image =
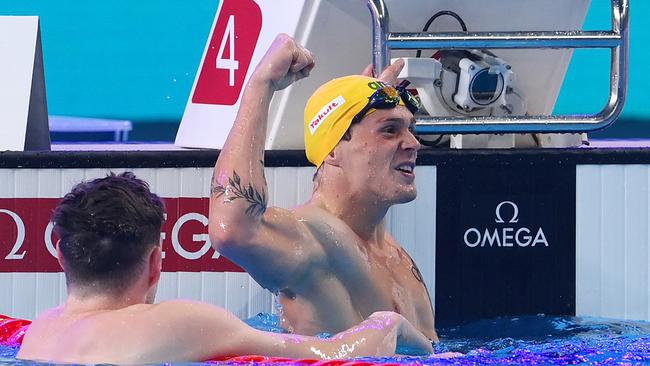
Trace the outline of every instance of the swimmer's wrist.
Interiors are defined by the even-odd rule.
[[[262,76],[258,75],[256,70],[253,74],[246,85],[246,92],[251,93],[251,95],[257,95],[259,98],[260,94],[266,102],[270,102],[271,99],[275,91],[275,89],[271,80]]]
[[[255,89],[259,90],[261,88],[266,88],[270,89],[272,85],[270,81],[262,76],[256,75],[256,71],[251,77],[248,82],[246,86],[247,88],[251,89]]]

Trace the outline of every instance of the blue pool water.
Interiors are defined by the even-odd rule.
[[[393,358],[363,358],[359,360],[389,363],[436,365],[555,365],[596,364],[601,365],[650,363],[650,322],[613,320],[600,318],[560,317],[554,316],[527,316],[484,320],[461,326],[438,329],[442,340],[436,347],[436,352],[462,352],[464,356],[448,359],[408,356]],[[261,314],[246,321],[251,325],[259,329],[280,332],[276,315]],[[14,360],[17,349],[0,345],[0,365],[24,366],[37,364]],[[401,352],[408,353],[408,349]]]

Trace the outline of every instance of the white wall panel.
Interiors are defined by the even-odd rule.
[[[177,280],[178,284],[178,293],[177,298],[188,299],[202,299],[202,279],[201,272],[178,272]]]
[[[14,273],[12,280],[12,302],[10,315],[19,318],[32,318],[36,313],[36,293],[37,289],[36,282],[37,274],[29,273]],[[56,296],[55,292],[49,292],[42,296],[52,297]]]
[[[602,212],[602,221],[601,234],[603,238],[601,242],[602,253],[601,282],[602,286],[601,315],[608,317],[616,317],[624,307],[625,294],[626,290],[624,273],[625,259],[625,245],[626,239],[625,226],[626,210],[625,199],[624,166],[609,166],[601,176],[602,184],[601,188]]]
[[[163,272],[161,275],[160,282],[159,281],[156,297],[156,302],[179,298],[179,272]]]
[[[38,169],[16,169],[13,183],[15,188],[15,197],[38,197],[38,189],[39,185],[38,176]]]
[[[602,247],[602,230],[603,226],[601,214],[602,210],[602,202],[600,198],[602,193],[601,168],[596,165],[579,166],[576,171],[576,315],[601,315],[601,290],[602,286],[600,273],[601,269]]]
[[[39,169],[38,172],[37,184],[38,186],[38,197],[47,198],[56,198],[61,197],[62,193],[67,193],[63,189],[63,176],[64,170],[58,169]]]
[[[13,273],[0,273],[0,314],[14,316],[13,307],[13,287],[12,283],[13,279]]]
[[[584,165],[577,167],[576,194],[576,314],[581,315],[600,316],[618,318],[650,320],[649,291],[650,280],[648,268],[650,264],[649,216],[648,209],[650,202],[648,191],[648,183],[650,179],[650,167],[646,165]]]
[[[276,300],[274,295],[270,292],[261,287],[257,282],[252,279],[249,277],[248,309],[248,313],[247,318],[254,316],[259,313],[272,313],[277,311],[274,305]]]
[[[16,169],[0,169],[0,197],[5,198],[11,198],[15,197],[15,184],[14,186],[15,179]]]
[[[84,176],[83,180],[86,181],[105,176],[111,171],[118,173],[121,171],[117,169],[115,170],[108,168],[94,168],[90,169],[85,169],[83,170],[84,174]],[[75,182],[72,183],[75,184]]]
[[[61,273],[38,273],[34,275],[36,280],[35,295],[35,314],[39,314],[48,309],[59,305],[61,301],[65,301],[66,296],[65,283],[65,276]]]
[[[577,276],[577,314],[650,320],[649,286],[650,282],[649,193],[650,167],[637,165],[607,166],[584,165],[577,168],[576,208]],[[225,307],[243,317],[251,316],[261,311],[268,312],[273,311],[273,300],[271,294],[262,289],[245,274],[237,273],[164,273],[159,288],[158,300],[181,297],[207,301]],[[387,218],[387,227],[416,260],[433,296],[435,267],[436,169],[432,166],[417,167],[418,198],[414,202],[392,208]],[[2,273],[0,277],[0,312],[19,317],[32,318],[44,309],[59,303],[65,298],[65,286],[62,274]],[[111,169],[0,169],[0,198],[59,197],[80,181],[103,176]],[[162,169],[136,169],[134,173],[150,182],[153,191],[165,197],[207,197],[212,168],[166,168]],[[266,168],[270,204],[289,208],[308,199],[311,193],[313,168]]]
[[[151,189],[155,191],[155,193],[162,197],[178,197],[180,190],[180,179],[179,169],[175,168],[170,168],[166,169],[157,169],[154,179],[148,181],[151,187]]]
[[[650,171],[646,166],[632,166],[625,171],[626,193],[625,200],[628,213],[625,223],[626,227],[625,250],[627,261],[624,267],[624,276],[627,289],[625,296],[625,313],[627,318],[636,319],[650,319],[649,294],[650,284],[648,280],[650,261],[648,254],[650,250],[649,233],[649,211],[650,198],[648,190]]]
[[[225,292],[226,298],[226,308],[240,318],[245,318],[249,316],[249,297],[250,295],[249,288],[251,280],[249,276],[244,276],[239,273],[226,273],[226,288]]]
[[[77,184],[82,181],[87,180],[84,169],[62,169],[63,173],[62,182],[62,190],[60,196],[61,197],[71,190],[73,186]]]
[[[226,283],[226,273],[208,272],[202,272],[202,295],[201,300],[222,307],[226,307],[227,288]],[[240,274],[243,276],[247,276],[247,274]]]

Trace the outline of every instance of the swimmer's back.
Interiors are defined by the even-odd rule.
[[[137,364],[155,360],[174,362],[201,359],[206,360],[235,349],[232,336],[219,340],[218,334],[236,333],[241,322],[225,310],[203,303],[180,300],[171,300],[156,305],[142,304],[127,306],[121,309],[83,312],[74,312],[66,311],[64,306],[53,309],[39,316],[30,326],[17,356],[21,359],[79,363],[95,363],[97,359],[105,363],[118,364]],[[206,324],[217,324],[222,329],[204,329],[204,332],[197,332],[201,327],[201,323]],[[206,348],[205,343],[207,337],[212,337],[211,346]]]

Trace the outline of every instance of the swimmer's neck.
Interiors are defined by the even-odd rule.
[[[68,315],[80,315],[106,311],[119,310],[131,306],[146,303],[146,294],[141,294],[131,291],[126,291],[124,294],[117,296],[113,294],[101,293],[89,293],[84,291],[69,289],[67,300],[61,309],[63,314]]]
[[[348,227],[358,235],[361,239],[369,244],[383,245],[385,229],[384,219],[389,208],[363,201],[346,193],[334,195],[328,194],[322,190],[316,190],[307,204],[321,208],[346,223]]]

